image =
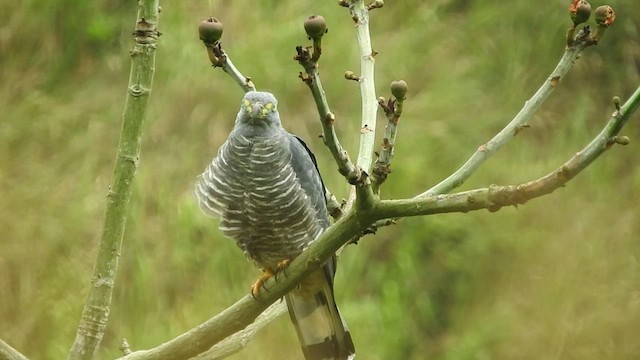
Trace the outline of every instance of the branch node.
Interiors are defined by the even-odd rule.
[[[328,126],[333,126],[333,125],[335,121],[335,115],[332,113],[330,112],[326,114],[325,121],[327,125]]]
[[[345,79],[350,80],[356,81],[360,81],[360,79],[358,76],[357,77],[353,71],[346,71],[344,75]]]
[[[564,183],[565,182],[570,178],[569,174],[570,170],[568,166],[564,165],[557,171],[556,178],[562,182]],[[575,155],[578,156],[578,154]]]
[[[130,351],[130,346],[126,338],[123,338],[122,340],[119,348],[123,355],[128,355],[132,353],[131,349]]]
[[[521,131],[523,130],[532,127],[528,124],[526,123],[515,127],[514,131],[514,135],[516,135]]]
[[[369,11],[373,10],[377,8],[382,8],[384,5],[384,1],[382,0],[375,0],[367,5],[367,10]]]
[[[630,142],[630,140],[628,136],[614,136],[612,139],[613,143],[615,143],[621,145],[628,145]]]
[[[614,96],[612,100],[613,103],[617,111],[619,112],[621,107],[620,106],[620,101],[621,101],[619,97],[618,96]]]

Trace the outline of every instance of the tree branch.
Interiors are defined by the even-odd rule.
[[[7,360],[27,360],[27,358],[8,344],[2,340],[0,338],[0,359]]]
[[[254,302],[250,296],[246,296],[235,304],[200,326],[154,349],[135,352],[120,359],[132,360],[164,358],[184,359],[196,355],[210,346],[250,324],[261,311],[292,289],[307,275],[316,269],[330,257],[343,245],[379,219],[453,212],[464,212],[485,208],[495,212],[504,206],[521,204],[532,198],[543,196],[562,186],[592,162],[615,142],[617,134],[640,104],[640,87],[614,115],[603,131],[582,151],[577,154],[557,170],[537,180],[514,186],[497,186],[448,195],[441,195],[399,200],[374,201],[369,209],[361,209],[357,207],[347,213],[304,252],[293,261],[287,270],[285,276],[276,282],[275,277],[265,282],[265,289]]]
[[[222,359],[245,348],[255,335],[260,330],[272,321],[287,312],[287,305],[285,301],[280,301],[273,304],[258,316],[255,321],[242,330],[226,338],[207,351],[191,359],[192,360],[217,360]]]
[[[247,295],[230,307],[199,326],[153,349],[134,352],[120,359],[152,359],[161,358],[186,359],[212,349],[197,358],[219,357],[243,347],[243,340],[251,336],[253,329],[245,328],[257,318],[261,312],[296,286],[302,279],[325,263],[344,244],[360,236],[374,225],[387,224],[383,219],[458,211],[463,212],[484,208],[495,211],[506,205],[516,205],[551,192],[571,179],[614,143],[626,143],[623,139],[616,136],[633,111],[637,109],[640,99],[640,87],[629,100],[614,115],[604,130],[583,150],[554,172],[537,180],[514,186],[495,186],[450,195],[422,194],[412,199],[380,201],[373,191],[366,173],[370,169],[373,140],[369,146],[368,137],[374,138],[371,132],[361,135],[361,149],[357,165],[352,164],[335,138],[330,148],[344,175],[349,179],[349,174],[362,168],[366,172],[350,179],[355,180],[356,205],[345,212],[343,216],[299,256],[294,259],[282,276],[270,278],[256,299]],[[572,49],[568,49],[556,70],[534,97],[526,103],[525,107],[507,127],[491,141],[485,145],[487,155],[479,154],[463,172],[452,179],[447,179],[430,191],[449,191],[463,181],[494,151],[508,141],[526,121],[559,82],[580,52],[586,45],[580,34]],[[341,1],[339,4],[349,6],[358,24],[358,36],[362,58],[362,81],[369,77],[368,85],[361,84],[363,103],[363,126],[375,128],[375,113],[377,106],[373,84],[373,54],[368,36],[368,13],[362,1]],[[332,123],[335,118],[329,109],[317,71],[317,64],[321,51],[320,42],[314,39],[313,54],[299,46],[297,59],[307,72],[300,77],[309,85],[316,102],[326,135],[335,137]],[[373,112],[366,106],[370,94],[373,101]],[[369,161],[363,153],[362,148],[369,148]],[[239,331],[233,338],[219,342]],[[374,123],[364,121],[371,116]]]
[[[206,48],[209,59],[214,68],[219,67],[226,73],[246,92],[255,91],[256,89],[250,78],[243,75],[240,72],[234,65],[228,55],[223,50],[220,42],[223,32],[223,25],[217,18],[209,17],[208,19],[201,22],[198,29],[199,31],[199,36]]]
[[[352,163],[347,152],[341,145],[336,134],[334,126],[335,116],[331,111],[318,73],[317,60],[313,61],[314,55],[310,54],[308,49],[299,46],[296,47],[297,55],[293,58],[298,61],[305,71],[305,73],[300,73],[300,78],[307,84],[310,89],[318,110],[323,131],[323,140],[332,155],[338,166],[338,170],[347,180],[351,184],[355,184],[362,181],[362,171]],[[319,54],[315,56],[319,59]]]
[[[499,186],[494,186],[447,195],[432,195],[426,196],[420,195],[411,199],[397,200],[385,200],[378,203],[374,212],[376,218],[381,219],[455,212],[464,212],[481,209],[496,211],[505,206],[523,204],[528,200],[548,194],[561,187],[594,161],[598,157],[616,143],[627,144],[629,139],[616,137],[620,130],[640,105],[640,86],[623,106],[613,114],[605,128],[584,149],[577,153],[563,165],[549,174],[538,179],[517,185]]]
[[[420,196],[428,196],[447,193],[453,189],[460,186],[494,153],[514,137],[522,130],[528,126],[527,122],[540,107],[558,85],[572,67],[575,62],[585,48],[593,44],[590,39],[588,28],[579,33],[571,47],[567,47],[561,59],[556,67],[551,74],[533,96],[533,97],[526,101],[523,107],[509,124],[489,141],[479,147],[467,162],[455,172],[435,186],[419,195]]]
[[[159,34],[157,30],[158,20],[158,0],[141,0],[138,5],[137,19],[133,38],[134,46],[130,53],[132,59],[128,90],[123,117],[123,123],[112,182],[107,195],[107,202],[103,228],[90,289],[83,311],[74,342],[70,350],[69,359],[91,359],[103,337],[107,322],[123,237],[134,176],[139,162],[142,126],[144,121],[154,72],[156,45]]]
[[[244,76],[234,65],[230,58],[222,48],[220,43],[216,43],[213,47],[206,44],[207,50],[212,52],[217,58],[217,63],[213,64],[214,67],[221,67],[223,71],[229,75],[245,92],[253,91],[257,90],[250,77]]]
[[[258,315],[274,302],[280,299],[291,290],[303,279],[322,265],[345,243],[359,234],[362,230],[367,228],[373,221],[370,212],[349,212],[328,229],[306,250],[292,261],[283,276],[273,277],[265,282],[263,289],[255,299],[248,295],[244,297],[228,308],[204,323],[173,339],[152,349],[136,351],[118,359],[123,360],[141,360],[165,358],[176,359],[188,359],[205,351],[224,339],[241,330],[254,321]]]
[[[385,127],[385,131],[380,151],[372,169],[372,184],[373,192],[377,194],[381,185],[382,185],[390,172],[390,166],[394,155],[395,141],[397,134],[397,129],[400,117],[402,114],[405,97],[407,90],[407,85],[404,80],[392,81],[390,88],[394,99],[391,99],[387,102],[383,96],[378,99],[378,103],[383,110],[387,118],[387,123]]]
[[[606,127],[589,145],[560,168],[543,178],[516,186],[495,186],[448,195],[440,195],[400,200],[374,200],[369,209],[354,208],[347,213],[324,233],[305,251],[293,260],[283,277],[269,279],[264,285],[267,290],[261,292],[256,300],[247,295],[230,307],[201,325],[174,339],[153,349],[137,351],[119,359],[124,360],[135,360],[164,358],[185,359],[195,356],[247,326],[265,309],[292,289],[305,277],[324,263],[343,245],[363,232],[378,220],[398,217],[424,215],[453,212],[465,212],[484,208],[495,211],[504,206],[521,204],[532,198],[548,194],[565,183],[587,166],[615,142],[619,131],[640,104],[640,87],[628,101],[616,112]]]
[[[350,9],[352,17],[356,23],[356,36],[359,50],[361,66],[359,80],[362,103],[361,130],[357,164],[362,169],[369,175],[371,172],[373,151],[375,138],[377,106],[378,106],[375,90],[374,71],[374,58],[376,54],[372,49],[369,28],[369,9],[365,5],[363,0],[356,0],[351,4]]]

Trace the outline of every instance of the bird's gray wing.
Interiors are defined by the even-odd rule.
[[[336,260],[334,255],[324,266],[307,277],[298,288],[289,293],[286,297],[290,316],[295,327],[300,341],[304,355],[307,360],[333,359],[352,359],[355,355],[354,346],[347,326],[340,314],[334,299],[333,282],[336,266]],[[290,146],[292,157],[292,165],[302,187],[316,209],[318,220],[325,230],[330,224],[326,206],[325,189],[317,167],[315,156],[301,139],[289,134]]]

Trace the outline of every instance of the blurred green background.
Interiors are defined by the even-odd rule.
[[[342,256],[336,282],[337,301],[349,324],[360,359],[640,359],[640,213],[637,206],[640,198],[640,113],[622,130],[631,140],[629,147],[615,146],[565,188],[517,208],[406,219],[348,248]],[[338,117],[336,127],[346,148],[355,156],[360,110],[358,85],[343,79],[344,70],[359,71],[353,24],[347,11],[332,1],[163,1],[154,85],[144,132],[141,164],[136,178],[109,324],[99,355],[103,360],[117,356],[120,339],[126,337],[134,349],[149,348],[192,328],[244,296],[259,273],[234,245],[217,231],[215,222],[199,213],[192,195],[193,181],[215,154],[233,124],[242,92],[221,70],[212,70],[197,33],[198,22],[212,14],[225,23],[223,45],[241,71],[252,77],[259,88],[276,93],[285,127],[307,139],[317,155],[327,184],[341,198],[348,190],[317,135],[320,131],[316,111],[306,86],[296,77],[301,68],[293,59],[295,45],[307,43],[301,23],[310,14],[324,14],[330,29],[323,43],[321,70],[329,101]],[[129,51],[136,10],[135,1],[1,1],[0,11],[0,337],[34,359],[63,359],[73,340],[89,284],[119,132],[129,70]],[[385,7],[372,13],[372,40],[376,51],[377,94],[388,97],[388,82],[404,77],[411,88],[400,127],[393,172],[382,190],[385,198],[409,197],[428,188],[459,167],[482,144],[506,124],[550,73],[563,51],[569,1],[510,1],[437,0],[433,1],[387,1]],[[599,45],[588,50],[524,132],[492,158],[464,185],[463,189],[522,182],[550,172],[589,142],[603,127],[612,111],[611,96],[627,97],[640,83],[640,4],[635,0],[612,0],[618,19]],[[232,359],[299,359],[297,338],[287,318],[282,316]]]

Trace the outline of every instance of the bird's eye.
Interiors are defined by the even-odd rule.
[[[249,100],[245,99],[243,103],[243,104],[245,107],[247,112],[251,112],[251,102]]]
[[[265,106],[266,109],[269,110],[273,110],[274,106],[273,103],[267,103]]]

